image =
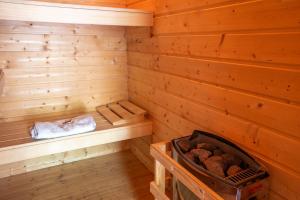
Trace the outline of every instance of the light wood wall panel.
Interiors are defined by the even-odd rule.
[[[47,2],[58,3],[75,4],[85,5],[98,6],[115,7],[126,7],[126,3],[125,0],[36,0],[39,1]]]
[[[148,110],[153,121],[154,137],[154,142],[170,139],[189,134],[195,129],[200,129],[214,132],[234,142],[263,162],[268,168],[271,175],[270,180],[271,184],[270,193],[271,199],[287,199],[295,200],[300,199],[299,187],[300,183],[300,162],[298,154],[300,147],[300,67],[300,43],[299,39],[300,27],[300,2],[295,0],[287,1],[244,0],[238,1],[225,0],[201,1],[191,0],[184,1],[176,0],[155,0],[150,7],[155,9],[155,24],[153,28],[127,28],[129,79],[129,97],[132,101]],[[147,1],[129,1],[129,7],[139,7],[139,5],[146,5]],[[143,151],[140,143],[140,151],[147,157],[147,152]]]
[[[123,141],[109,144],[95,146],[66,152],[62,153],[54,154],[24,161],[17,162],[0,166],[0,178],[21,174],[41,169],[77,161],[105,155],[130,149],[130,145],[129,141]]]
[[[0,69],[4,71],[5,79],[3,91],[0,97],[0,121],[11,121],[29,118],[34,115],[38,115],[56,112],[73,112],[94,110],[96,106],[128,98],[127,87],[127,47],[124,27],[99,26],[85,25],[53,24],[28,22],[0,21]]]
[[[4,77],[5,79],[3,71],[4,70],[0,70],[0,94],[2,94],[4,85],[5,81],[4,83]]]
[[[142,1],[136,0],[128,0],[126,1],[127,7],[129,7],[135,9],[141,9],[153,12],[155,9],[155,7],[154,0],[140,0]]]

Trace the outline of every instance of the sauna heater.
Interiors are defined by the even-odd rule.
[[[175,160],[189,171],[196,177],[206,184],[222,197],[227,200],[251,200],[268,199],[268,174],[264,166],[259,163],[253,158],[234,144],[222,138],[207,132],[199,131],[194,131],[192,135],[172,140],[172,156]],[[230,172],[226,172],[230,166],[223,164],[214,166],[214,162],[212,167],[216,167],[216,169],[220,169],[220,166],[224,168],[224,176],[222,171],[219,170],[217,174],[212,171],[208,170],[206,166],[198,159],[190,155],[196,149],[203,144],[215,149],[206,148],[212,153],[204,150],[204,153],[209,153],[212,161],[214,154],[220,155],[214,157],[220,157],[225,154],[238,159],[239,161],[237,166],[230,168],[239,168],[234,173]],[[198,198],[187,188],[174,177],[173,180],[173,200],[198,200]],[[205,154],[201,154],[203,156],[208,156]],[[203,161],[206,163],[207,160]]]

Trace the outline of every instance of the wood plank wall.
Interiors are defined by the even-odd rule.
[[[195,129],[200,129],[212,131],[232,141],[257,157],[267,166],[271,175],[271,199],[286,199],[293,200],[300,199],[300,134],[300,4],[298,0],[281,1],[277,0],[241,0],[237,1],[229,0],[128,0],[128,7],[154,9],[155,15],[155,24],[153,29],[141,28],[127,28],[129,76],[129,97],[132,101],[148,110],[154,123],[154,142],[168,139],[188,134]]]
[[[99,6],[116,7],[126,7],[126,3],[125,0],[37,0],[40,1],[46,2],[59,3],[76,4],[84,5]]]
[[[12,121],[30,118],[34,118],[38,115],[56,115],[60,113],[81,112],[87,110],[93,110],[95,106],[128,98],[127,85],[127,61],[125,27],[58,24],[26,22],[0,21],[0,68],[5,74],[4,90],[0,97],[0,121]],[[112,153],[129,149],[130,145],[129,140],[115,143],[80,149],[19,162],[0,166],[0,178],[32,171],[48,167]],[[125,0],[90,0],[86,1],[76,0],[56,0],[50,2],[92,5],[116,7],[125,7]]]
[[[127,68],[126,64],[127,60],[125,31],[124,27],[82,25],[58,24],[52,24],[28,22],[0,21],[0,69],[4,69],[5,83],[2,95],[0,97],[0,121],[11,121],[29,118],[33,115],[47,114],[57,112],[72,112],[93,110],[96,106],[127,98]]]
[[[3,165],[0,165],[0,178],[2,178],[25,173],[37,170],[55,166],[73,162],[77,161],[91,158],[101,156],[118,152],[122,151],[129,150],[130,146],[130,141],[121,141],[113,143],[106,144],[85,148],[65,152],[61,153],[53,154],[32,159],[17,162]]]

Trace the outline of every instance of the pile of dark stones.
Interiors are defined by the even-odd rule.
[[[194,144],[187,139],[185,141],[184,139],[177,142],[178,145],[182,151],[188,159],[213,173],[218,176],[224,178],[228,176],[232,176],[244,170],[247,165],[237,156],[225,152],[221,149],[215,145],[208,143],[202,143]]]

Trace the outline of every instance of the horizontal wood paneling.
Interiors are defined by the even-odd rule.
[[[85,5],[100,6],[117,7],[125,7],[126,5],[126,4],[125,0],[37,0],[39,1],[46,2],[59,3],[76,4]]]
[[[105,37],[94,35],[96,36],[81,36],[59,35],[37,35],[17,34],[0,34],[0,51],[6,51],[4,52],[13,51],[31,51],[29,52],[38,51],[73,51],[86,51],[84,50],[95,51],[100,49],[108,51],[117,50],[121,51],[126,49],[126,42],[125,38],[107,36]]]
[[[300,114],[300,59],[299,23],[300,17],[300,2],[295,0],[287,1],[244,0],[239,1],[221,0],[206,1],[155,0],[153,7],[155,7],[155,27],[151,30],[144,28],[127,28],[129,76],[129,96],[132,101],[148,110],[153,121],[154,142],[171,139],[177,137],[190,134],[195,128],[214,132],[234,142],[263,162],[267,167],[270,173],[271,193],[271,199],[286,199],[297,200],[300,196],[299,189],[300,181],[299,160],[296,152],[299,152],[300,142],[299,136],[300,128],[299,120]],[[142,5],[144,1],[132,2],[128,6],[135,6]]]
[[[244,64],[239,63],[205,59],[198,59],[186,57],[181,57],[155,54],[151,54],[136,52],[128,52],[128,62],[136,66],[182,77],[201,82],[209,83],[230,88],[233,88],[261,95],[269,96],[275,98],[279,98],[287,102],[300,102],[300,74],[299,70],[284,69],[276,66],[276,68],[262,65]]]
[[[156,10],[155,11],[158,15],[163,14],[167,14],[179,12],[194,10],[202,8],[207,8],[220,6],[235,3],[246,2],[251,0],[200,0],[202,1],[196,0],[187,0],[183,1],[179,0],[163,0],[161,1],[155,1],[155,6]]]
[[[141,10],[134,9],[118,8],[98,6],[92,6],[73,4],[68,4],[43,2],[20,0],[14,0],[10,1],[5,1],[0,2],[0,9],[1,13],[0,18],[4,20],[29,21],[42,22],[76,24],[86,24],[120,26],[153,26],[153,16],[152,12],[148,12]]]
[[[26,100],[42,99],[46,99],[52,97],[63,97],[67,99],[73,95],[90,94],[96,94],[98,95],[105,92],[116,91],[116,92],[121,89],[126,93],[126,84],[126,79],[118,79],[116,80],[113,79],[109,80],[105,80],[83,81],[76,81],[76,83],[70,82],[71,83],[64,82],[47,84],[47,83],[28,85],[18,86],[6,86],[2,96],[0,102],[6,102]],[[102,87],[98,87],[94,85],[97,84],[104,86]],[[41,98],[41,95],[44,95],[44,98]]]
[[[87,25],[66,24],[50,23],[29,22],[21,21],[14,21],[0,20],[0,33],[3,34],[9,33],[20,34],[41,34],[70,35],[74,36],[79,35],[79,36],[86,35],[97,35],[98,37],[103,36],[103,37],[108,36],[113,37],[111,36],[120,37],[124,36],[124,28],[117,26],[109,26]]]
[[[19,101],[1,103],[1,117],[3,121],[10,120],[6,118],[20,117],[27,116],[43,114],[54,112],[73,111],[90,111],[94,110],[99,105],[103,105],[109,102],[113,102],[127,98],[127,92],[123,92],[119,91],[108,93],[107,91],[106,93],[92,94],[87,95],[83,93],[78,95],[74,94],[71,96],[55,97],[53,98],[37,99],[25,101],[24,100],[20,103]]]
[[[130,84],[135,85],[131,87],[135,93],[145,97],[155,103],[169,110],[171,110],[178,115],[196,124],[200,124],[205,128],[220,133],[229,137],[236,143],[240,143],[247,148],[257,152],[271,159],[275,162],[278,162],[288,167],[293,166],[292,170],[299,172],[300,166],[300,160],[297,160],[297,149],[300,144],[300,142],[280,135],[268,129],[262,128],[248,122],[225,113],[222,113],[199,104],[194,103],[187,99],[170,94],[158,89],[152,89],[152,87],[145,85],[140,82],[132,81],[130,80]],[[269,144],[269,138],[273,138],[273,142]]]
[[[284,28],[291,29],[300,29],[299,19],[300,21],[300,12],[299,14],[300,7],[298,1],[245,1],[241,3],[237,2],[227,6],[213,7],[215,8],[207,9],[203,8],[200,13],[197,8],[188,12],[182,12],[172,15],[165,15],[156,18],[155,23],[154,31],[156,34],[185,33],[214,32],[245,31],[253,30],[255,31],[259,30],[259,31],[271,29],[280,29]],[[175,10],[182,7],[174,5],[174,8],[169,8],[169,11]],[[169,1],[159,1],[166,3],[165,7],[170,4],[176,4]],[[231,2],[229,1],[208,1],[212,4],[218,2]],[[206,1],[198,1],[199,5]],[[164,9],[159,4],[159,8],[163,11]],[[177,1],[178,5],[179,1]]]
[[[138,1],[134,0],[127,0],[127,5],[131,8],[136,9],[140,9],[148,11],[154,11],[155,9],[154,4],[154,0],[141,0],[143,1],[136,0]]]
[[[96,51],[92,56],[90,52],[79,54],[74,55],[74,52],[64,52],[60,54],[59,52],[0,52],[0,57],[1,69],[10,68],[25,68],[29,66],[33,68],[34,67],[39,67],[39,68],[43,67],[47,68],[52,67],[74,67],[97,66],[101,65],[110,66],[115,66],[113,65],[120,66],[126,64],[126,54],[122,51]]]
[[[192,130],[198,129],[210,131],[215,131],[213,125],[211,130],[204,127],[203,128],[203,124],[196,124],[192,122],[188,119],[184,118],[168,109],[162,107],[146,98],[135,93],[130,91],[129,95],[132,100],[139,105],[152,112],[149,112],[154,119],[154,142],[165,140],[169,140],[175,137],[178,137],[190,134]],[[286,199],[298,199],[299,197],[298,188],[300,183],[300,179],[299,175],[292,171],[283,168],[272,161],[266,159],[266,157],[262,157],[249,149],[243,148],[248,152],[262,160],[267,167],[271,175],[270,179],[272,191],[276,192],[274,193],[285,194]],[[231,140],[240,146],[243,146],[235,141],[238,141],[230,139],[232,135],[216,133]],[[244,140],[247,140],[246,135]]]
[[[87,81],[109,79],[112,77],[120,78],[117,76],[124,77],[126,74],[126,66],[105,66],[101,67],[91,66],[87,66],[83,67],[77,67],[79,68],[73,67],[74,68],[66,67],[37,68],[31,69],[2,69],[6,75],[6,85],[17,85],[21,82],[24,84],[40,83],[59,82],[73,82],[76,80],[83,80]]]
[[[147,137],[137,138],[130,141],[130,147],[133,154],[139,159],[140,159],[143,164],[153,173],[154,171],[154,162],[151,156],[150,155],[150,145],[152,142],[152,135],[151,137],[145,136]]]
[[[258,124],[261,124],[270,128],[273,128],[295,137],[300,138],[299,132],[300,124],[299,120],[300,114],[300,110],[299,106],[282,103],[268,99],[238,91],[227,89],[221,87],[199,82],[176,76],[155,72],[134,67],[130,67],[130,78],[146,84],[155,88],[163,90],[181,97],[183,97],[193,102],[210,106],[217,109],[221,112],[227,115],[234,115],[249,120],[253,121]],[[281,113],[280,115],[276,115],[276,113]],[[189,91],[185,89],[189,87]]]
[[[0,176],[1,178],[15,175],[50,167],[73,162],[80,160],[87,159],[108,154],[126,150],[130,149],[129,141],[124,141],[108,144],[95,146],[66,152],[62,153],[54,154],[37,158],[5,165],[0,166]]]
[[[236,60],[258,62],[275,63],[277,64],[296,65],[299,70],[300,58],[300,52],[299,48],[300,38],[300,33],[296,32],[297,33],[270,33],[236,34],[221,34],[199,35],[160,36],[147,39],[129,40],[128,47],[129,51],[156,53],[171,55],[178,55],[196,57],[219,58]]]
[[[5,75],[5,83],[2,94],[0,97],[0,121],[6,121],[19,120],[23,118],[30,118],[30,116],[56,112],[67,112],[88,111],[93,110],[96,106],[123,99],[127,99],[127,63],[125,28],[121,27],[94,26],[88,25],[70,25],[6,21],[0,21],[0,67],[3,71]]]
[[[146,0],[126,0],[126,5],[127,7],[131,7],[131,5],[137,4]]]

